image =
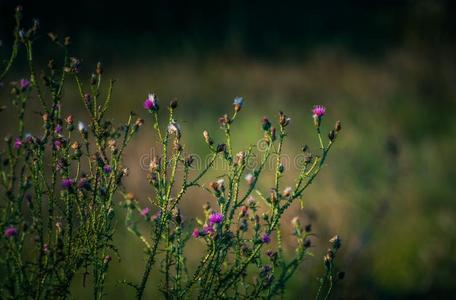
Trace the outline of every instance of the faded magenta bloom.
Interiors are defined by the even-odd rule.
[[[195,228],[192,233],[192,237],[197,238],[201,237],[200,236],[200,232],[198,228]]]
[[[161,215],[161,210],[158,210],[151,218],[152,221],[155,221],[159,219]]]
[[[30,81],[27,79],[21,79],[19,82],[19,86],[21,90],[25,90],[29,88],[30,86]]]
[[[158,100],[155,94],[149,94],[147,99],[144,102],[144,107],[146,110],[153,111],[157,111],[159,107],[158,106]]]
[[[140,212],[140,213],[143,217],[147,217],[151,210],[149,207],[147,207],[143,208]]]
[[[207,225],[206,223],[203,227],[203,230],[205,234],[210,235],[214,233],[215,232],[213,226],[213,224]]]
[[[212,226],[212,224],[217,224],[222,223],[224,218],[223,214],[219,213],[212,213],[209,217],[209,222]]]
[[[269,234],[265,233],[262,237],[261,239],[263,243],[267,244],[271,242],[271,239]]]
[[[13,226],[12,225],[7,228],[6,228],[4,232],[4,236],[9,238],[17,235],[17,229]]]
[[[320,105],[315,105],[313,108],[312,112],[314,116],[321,118],[321,117],[325,115],[326,109],[324,106]]]
[[[112,169],[110,165],[104,165],[103,169],[104,173],[108,174],[111,173]]]
[[[55,128],[55,133],[60,134],[62,133],[62,129],[63,129],[61,125],[59,123]]]
[[[74,182],[73,179],[69,178],[64,178],[63,180],[62,178],[61,186],[66,189],[70,189],[72,186]]]
[[[60,151],[62,147],[62,143],[61,141],[57,139],[57,140],[54,141],[54,146],[55,150],[59,151],[59,149]]]
[[[17,138],[16,138],[14,146],[15,149],[20,149],[22,145],[23,144],[21,139]]]

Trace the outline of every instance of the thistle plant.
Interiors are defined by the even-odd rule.
[[[144,108],[150,112],[161,149],[160,154],[151,159],[148,174],[149,182],[153,189],[153,196],[149,197],[150,205],[155,206],[157,213],[153,214],[150,206],[142,207],[132,194],[126,194],[124,206],[127,210],[126,227],[145,244],[147,258],[144,273],[139,283],[128,282],[136,291],[136,299],[141,299],[153,268],[157,263],[163,276],[159,289],[167,299],[195,298],[202,299],[231,298],[271,298],[277,295],[283,295],[286,284],[310,251],[312,234],[311,226],[302,227],[299,219],[295,218],[292,222],[297,243],[294,257],[288,258],[283,249],[281,223],[284,213],[292,203],[300,199],[322,169],[341,129],[339,120],[324,140],[321,134],[321,124],[326,112],[325,107],[318,105],[313,108],[312,115],[317,138],[320,148],[318,154],[312,154],[307,146],[303,147],[305,159],[293,184],[281,182],[286,171],[281,159],[290,119],[284,112],[278,113],[277,128],[265,116],[261,123],[263,149],[252,145],[237,153],[233,150],[232,131],[244,104],[243,97],[234,98],[232,115],[226,114],[219,118],[220,129],[224,131],[224,140],[217,144],[207,131],[203,131],[203,138],[211,154],[207,164],[201,169],[192,169],[192,154],[188,154],[182,142],[183,132],[174,114],[178,103],[174,101],[168,106],[168,123],[161,126],[159,116],[160,112],[157,95],[151,94],[144,103]],[[191,187],[204,189],[208,194],[208,203],[203,207],[202,218],[197,218],[195,224],[181,216],[180,204]],[[341,244],[339,237],[330,241],[335,245],[324,258],[326,273],[321,279],[317,299],[322,296],[329,297],[334,283],[334,256]],[[183,253],[189,239],[196,239],[202,243],[206,250],[195,270],[191,271]],[[269,190],[263,191],[258,184],[267,168],[267,161],[273,160],[274,179]],[[228,168],[213,181],[206,185],[208,170],[213,168],[216,159],[221,159]],[[148,233],[141,232],[138,222],[146,222],[150,229]],[[176,175],[177,170],[183,170],[182,181],[177,184]],[[259,162],[251,169],[252,161],[259,157]],[[275,247],[271,241],[274,236],[276,241]]]
[[[105,117],[112,95],[113,81],[109,82],[107,90],[102,89],[102,66],[98,64],[88,86],[84,86],[80,77],[81,60],[69,56],[70,37],[59,40],[57,34],[48,34],[52,42],[61,50],[63,58],[61,62],[51,59],[39,78],[33,54],[34,43],[38,37],[39,22],[35,20],[29,30],[22,29],[22,8],[18,7],[15,12],[16,24],[12,54],[1,74],[0,81],[5,78],[23,50],[28,68],[26,77],[11,83],[10,101],[2,100],[2,113],[16,114],[17,123],[7,128],[15,135],[6,137],[0,151],[1,166],[0,171],[0,226],[3,233],[0,239],[1,256],[0,261],[0,294],[2,299],[47,299],[66,298],[70,293],[70,286],[76,274],[81,272],[93,282],[93,297],[99,300],[104,294],[104,282],[112,255],[116,254],[116,248],[113,243],[114,226],[114,194],[118,191],[127,172],[122,163],[123,151],[142,123],[141,119],[134,122],[131,114],[126,124],[116,127]],[[71,114],[64,114],[65,90],[70,85],[76,86],[87,113],[88,123],[76,122]],[[32,114],[31,110],[38,105],[40,113]]]
[[[291,221],[296,242],[294,255],[287,255],[282,241],[284,213],[294,203],[299,201],[322,169],[341,130],[340,122],[323,138],[321,131],[327,109],[319,104],[312,109],[312,116],[319,149],[313,154],[307,146],[302,147],[304,160],[294,181],[285,181],[286,169],[282,161],[287,131],[292,120],[283,112],[279,112],[276,123],[264,117],[259,125],[261,142],[244,147],[232,141],[232,132],[245,103],[241,96],[233,100],[233,113],[221,116],[218,121],[225,138],[217,143],[208,131],[203,131],[201,142],[206,144],[210,155],[204,166],[195,166],[196,155],[187,150],[182,139],[184,132],[176,115],[178,103],[174,100],[162,107],[157,95],[151,93],[142,105],[150,115],[153,135],[158,139],[159,154],[150,159],[147,179],[152,189],[148,205],[144,205],[121,183],[129,169],[122,163],[125,149],[144,122],[131,112],[126,123],[117,126],[105,117],[111,104],[114,81],[104,84],[102,64],[98,63],[87,81],[83,80],[81,60],[70,55],[70,37],[61,39],[54,33],[47,34],[51,41],[62,53],[61,62],[51,58],[44,69],[34,59],[34,46],[39,34],[39,22],[35,20],[28,30],[22,28],[22,8],[18,7],[15,15],[16,23],[11,54],[0,74],[0,81],[4,80],[23,53],[28,68],[26,75],[11,82],[11,92],[2,103],[1,110],[15,116],[16,123],[8,128],[11,132],[0,148],[0,230],[0,248],[3,254],[0,258],[0,299],[53,299],[68,298],[76,275],[83,274],[83,287],[90,280],[95,300],[105,297],[105,281],[112,257],[119,254],[115,245],[115,205],[119,203],[126,211],[125,226],[145,247],[145,264],[138,282],[123,281],[134,289],[136,298],[142,300],[147,286],[160,282],[158,287],[166,299],[271,298],[284,295],[287,283],[310,252],[314,236],[311,225],[303,226],[297,217]],[[344,273],[336,272],[335,257],[341,246],[341,239],[335,235],[323,260],[324,273],[315,297],[327,299]],[[182,216],[181,205],[192,188],[206,191],[207,201],[196,221]],[[71,87],[75,89],[86,114],[85,120],[77,120],[65,110],[68,97],[64,92]],[[204,250],[198,263],[194,266],[189,263],[184,252],[190,240],[200,243]],[[161,271],[160,280],[150,280],[155,268]],[[267,175],[272,160],[273,182],[267,182]],[[221,170],[215,167],[219,159],[226,167]],[[166,124],[159,123],[165,116]]]

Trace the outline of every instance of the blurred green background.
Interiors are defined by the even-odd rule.
[[[323,272],[322,258],[329,238],[336,233],[343,238],[343,246],[337,266],[348,273],[333,297],[349,299],[388,299],[446,297],[456,296],[456,204],[454,200],[454,181],[456,177],[456,55],[455,1],[318,1],[282,2],[256,1],[185,1],[115,2],[114,1],[24,1],[26,20],[36,16],[41,21],[42,37],[36,43],[39,69],[44,69],[49,58],[61,55],[48,42],[46,33],[53,30],[62,36],[71,35],[73,42],[71,54],[83,59],[82,74],[88,79],[98,60],[103,63],[106,78],[117,79],[110,118],[120,123],[132,109],[147,119],[144,128],[127,153],[126,162],[132,172],[125,184],[142,200],[152,193],[140,161],[152,152],[154,144],[150,117],[142,110],[142,103],[149,92],[157,92],[163,108],[170,99],[177,98],[179,102],[177,118],[183,127],[185,145],[189,151],[206,154],[201,132],[207,128],[219,141],[222,136],[217,124],[219,115],[231,111],[232,98],[242,95],[247,102],[234,129],[234,148],[240,150],[261,138],[260,120],[263,115],[276,120],[277,112],[283,109],[292,119],[285,151],[291,158],[298,154],[303,143],[318,149],[312,126],[311,111],[313,104],[323,104],[329,109],[323,125],[326,132],[340,119],[344,129],[325,168],[304,197],[305,205],[302,211],[298,203],[292,206],[284,221],[285,231],[284,237],[291,254],[293,243],[288,224],[292,217],[299,216],[307,223],[312,223],[317,236],[313,251],[316,257],[309,257],[295,276],[287,292],[287,299],[302,299],[302,295],[314,295],[317,276]],[[115,263],[108,280],[108,299],[131,299],[134,291],[117,283],[120,279],[139,280],[144,262],[141,244],[123,228],[123,213],[120,208],[117,242],[122,260]],[[6,59],[11,39],[12,13],[18,1],[0,0],[0,59]],[[184,199],[182,210],[187,219],[202,215],[201,205],[209,200],[206,194],[192,192]],[[68,85],[65,109],[84,121],[85,116],[73,85]],[[81,287],[81,281],[75,282],[73,298],[80,299],[90,298],[91,292]],[[198,258],[200,246],[192,242],[187,254],[191,263]],[[161,279],[156,272],[150,281],[147,295],[151,296]],[[2,114],[2,132],[12,133],[11,123]],[[285,178],[291,184],[297,169],[290,167]],[[213,172],[205,179],[208,183],[219,173]],[[265,181],[261,187],[265,190],[272,184]]]

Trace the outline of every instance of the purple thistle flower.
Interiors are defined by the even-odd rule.
[[[70,189],[72,186],[74,182],[73,179],[69,178],[63,178],[61,182],[61,186],[66,189]]]
[[[17,235],[17,229],[13,226],[12,225],[7,228],[6,228],[4,232],[4,236],[9,238]]]
[[[16,139],[14,144],[14,148],[18,150],[19,149],[21,148],[22,144],[23,144],[21,139],[17,138]]]
[[[271,242],[271,239],[269,234],[267,233],[266,233],[262,236],[261,240],[263,243],[268,244]]]
[[[111,173],[112,169],[110,165],[104,165],[103,170],[103,172],[107,174]]]
[[[211,235],[215,232],[213,226],[213,224],[208,224],[210,225],[205,224],[203,227],[203,232],[207,235]]]
[[[200,232],[198,228],[195,228],[192,233],[192,237],[197,238],[201,237],[200,236]]]
[[[59,149],[60,151],[62,147],[62,143],[61,140],[57,139],[54,141],[54,146],[55,150],[59,151]]]
[[[62,133],[62,129],[63,129],[61,125],[59,123],[55,128],[55,133],[60,134]]]
[[[209,217],[209,223],[210,225],[214,224],[218,224],[222,223],[224,218],[223,214],[219,213],[212,213]]]
[[[149,94],[147,99],[144,102],[144,107],[146,110],[153,111],[157,111],[158,109],[158,98],[154,95],[156,94]]]
[[[149,207],[147,207],[143,208],[140,212],[140,213],[143,217],[147,217],[151,210]]]
[[[30,86],[30,81],[27,79],[20,79],[19,84],[19,86],[21,90],[25,90],[29,88]]]
[[[315,116],[319,118],[320,118],[325,115],[326,109],[324,106],[320,105],[315,105],[313,108],[312,112],[314,116],[315,118]]]

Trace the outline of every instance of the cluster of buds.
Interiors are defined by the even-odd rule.
[[[341,122],[339,121],[337,121],[334,127],[334,129],[329,132],[328,135],[329,140],[332,142],[336,139],[337,135],[340,131],[342,129]]]

